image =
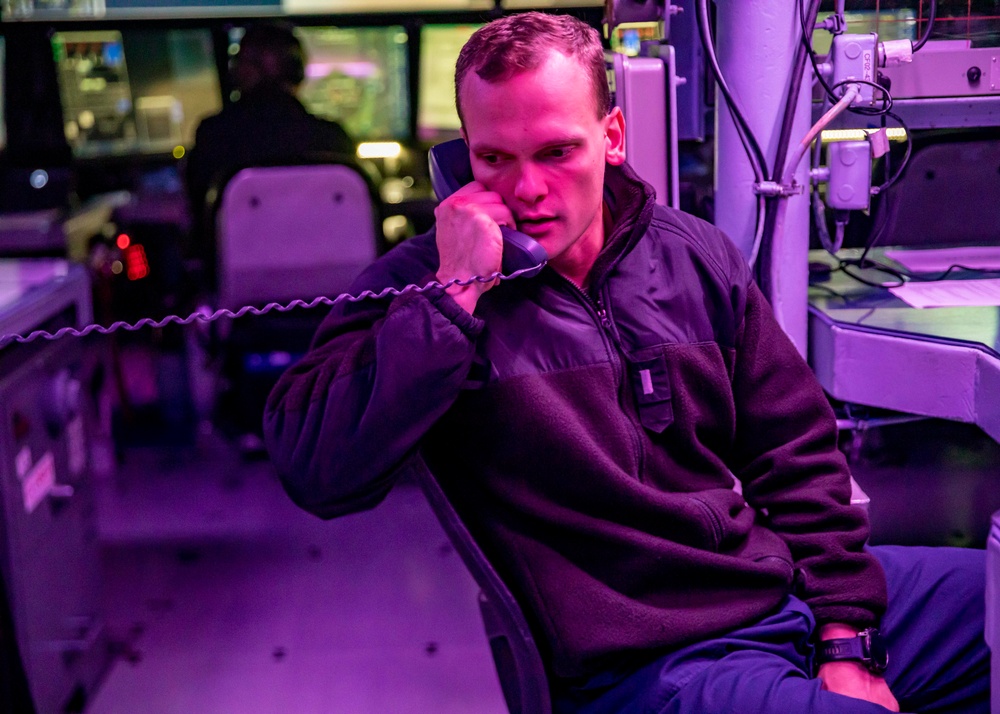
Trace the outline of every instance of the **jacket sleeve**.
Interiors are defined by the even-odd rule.
[[[475,339],[483,325],[441,291],[419,294],[410,292],[390,301],[371,300],[333,311],[318,331],[310,351],[281,377],[268,399],[264,417],[264,440],[286,491],[300,507],[326,518],[369,508],[381,501],[392,486],[394,471],[432,425],[455,401],[472,363]],[[354,287],[377,291],[387,286],[388,271],[369,270]]]
[[[747,288],[743,319],[737,334],[733,387],[737,410],[737,430],[733,469],[743,485],[744,498],[768,519],[769,527],[789,545],[796,567],[795,594],[810,606],[819,623],[840,622],[861,626],[876,624],[887,603],[885,577],[877,560],[862,548],[870,534],[866,511],[850,504],[851,486],[847,463],[838,447],[834,414],[814,374],[777,323],[765,298],[751,279]]]

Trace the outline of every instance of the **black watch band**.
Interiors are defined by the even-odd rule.
[[[815,660],[817,665],[838,661],[856,661],[862,664],[870,671],[876,674],[884,673],[888,664],[888,653],[881,635],[876,628],[868,628],[860,632],[856,637],[831,639],[818,642],[816,646]]]

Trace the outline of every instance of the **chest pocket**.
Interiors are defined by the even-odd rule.
[[[674,414],[670,376],[667,368],[666,359],[662,349],[658,347],[640,351],[628,359],[630,379],[641,422],[645,428],[655,433],[662,433],[674,421]]]

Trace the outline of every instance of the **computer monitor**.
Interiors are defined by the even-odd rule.
[[[128,154],[183,153],[184,148],[193,144],[195,130],[202,118],[221,110],[221,96],[210,31],[206,29],[126,29],[60,32],[53,34],[52,43],[57,65],[66,137],[76,157],[83,158]]]
[[[269,15],[281,12],[281,0],[0,0],[0,16],[5,21],[123,20],[135,19],[148,20],[201,17],[227,17],[253,15]]]
[[[430,144],[458,137],[460,124],[455,107],[454,81],[455,65],[461,49],[469,38],[482,25],[476,24],[429,24],[421,27],[418,87],[417,140]]]
[[[233,17],[318,14],[364,14],[396,12],[453,11],[488,11],[494,9],[494,0],[0,0],[0,16],[4,20],[31,21],[143,19],[147,20],[201,17]],[[602,0],[588,0],[598,3]]]
[[[298,96],[310,112],[318,116],[337,121],[355,141],[406,140],[410,138],[410,113],[408,59],[408,36],[404,27],[393,25],[380,27],[300,27],[296,29],[307,56],[304,81]]]

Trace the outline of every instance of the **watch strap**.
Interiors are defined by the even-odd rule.
[[[815,654],[815,660],[816,666],[836,661],[856,661],[862,663],[869,671],[880,675],[885,672],[888,665],[889,656],[883,639],[877,628],[867,628],[854,637],[850,638],[837,638],[821,641],[816,645]]]
[[[822,664],[833,661],[850,660],[862,662],[867,659],[860,635],[849,638],[835,638],[822,641],[816,644],[816,663]]]

